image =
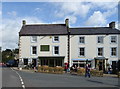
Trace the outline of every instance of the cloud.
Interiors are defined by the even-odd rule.
[[[15,11],[10,11],[12,12],[7,12],[8,15],[16,16],[17,14],[17,12]]]
[[[35,16],[37,14],[38,14],[43,10],[40,8],[35,8],[33,12]]]
[[[56,11],[55,10],[55,15],[59,17],[63,17],[70,14],[71,15],[75,15],[73,16],[79,15],[77,16],[85,17],[89,11],[89,10],[91,6],[92,5],[87,4],[87,5],[81,2],[64,2],[62,3],[58,3],[55,5],[61,9]]]
[[[93,8],[100,8],[106,10],[115,8],[118,4],[118,2],[113,1],[115,0],[111,0],[108,2],[91,2],[92,9]]]
[[[118,9],[116,8],[112,8],[114,9],[109,9],[105,12],[102,14],[106,17],[104,18],[108,18],[114,14],[116,14],[116,16],[119,15],[115,13],[118,13]]]
[[[18,46],[19,32],[22,25],[22,21],[23,19],[27,21],[26,22],[27,24],[38,23],[44,23],[42,21],[35,17],[23,17],[25,18],[20,17],[22,18],[17,18],[13,20],[9,19],[3,19],[2,30],[2,36],[0,36],[1,39],[2,37],[2,45],[3,49],[11,48],[12,49],[19,47]]]
[[[106,23],[107,22],[106,19],[103,14],[99,11],[96,11],[92,14],[94,15],[91,15],[88,19],[85,24],[87,26],[104,26]]]

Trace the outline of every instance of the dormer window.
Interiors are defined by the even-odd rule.
[[[37,36],[31,36],[31,42],[37,42]]]
[[[54,36],[53,38],[53,42],[59,42],[59,36]]]

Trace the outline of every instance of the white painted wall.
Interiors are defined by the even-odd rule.
[[[70,39],[70,59],[94,59],[94,57],[98,57],[97,52],[97,48],[99,47],[103,47],[104,49],[104,57],[108,58],[109,59],[108,62],[111,63],[112,61],[116,61],[118,60],[118,56],[116,57],[111,57],[110,53],[111,51],[111,47],[118,47],[118,43],[116,44],[111,44],[110,41],[110,36],[116,36],[114,35],[72,35]],[[79,47],[85,47],[85,57],[79,57],[78,53],[79,55]],[[104,36],[104,43],[102,44],[98,44],[97,41],[97,37],[100,36]],[[79,38],[80,36],[84,36],[85,38],[85,44],[80,44],[79,42]],[[119,49],[117,50],[120,50],[120,46],[119,44]],[[70,62],[71,64],[72,66],[72,61]],[[119,41],[120,43],[120,40]]]
[[[67,36],[59,36],[59,42],[57,43],[53,42],[53,36],[37,36],[37,42],[36,43],[32,43],[31,40],[31,36],[21,36],[20,39],[20,58],[38,58],[38,56],[65,56],[64,62],[67,62],[67,43],[66,45],[67,41]],[[40,45],[50,45],[50,51],[48,52],[44,52],[40,51]],[[37,46],[37,55],[31,55],[31,46]],[[59,55],[53,55],[53,46],[59,46]]]

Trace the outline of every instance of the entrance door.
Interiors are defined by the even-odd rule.
[[[116,67],[117,69],[117,65],[116,61],[112,61],[112,69],[113,69],[112,73],[115,74],[117,72]]]
[[[102,66],[103,64],[103,62],[99,62],[99,70],[103,70]]]
[[[32,59],[32,64],[33,62],[34,68],[37,64],[37,59]]]

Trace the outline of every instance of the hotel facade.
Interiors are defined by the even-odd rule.
[[[55,66],[63,66],[68,63],[70,68],[72,65],[76,65],[79,67],[84,67],[86,63],[86,61],[91,64],[92,69],[93,68],[97,68],[100,70],[106,70],[108,65],[111,66],[111,64],[114,68],[119,59],[120,60],[120,50],[120,32],[119,30],[115,28],[115,22],[111,22],[109,25],[109,27],[90,27],[70,28],[69,25],[69,19],[65,19],[65,24],[26,24],[26,22],[24,19],[23,24],[23,25],[19,33],[19,61],[23,63],[24,65],[28,65],[28,64],[33,62],[34,60],[35,65],[46,65],[54,67]]]

